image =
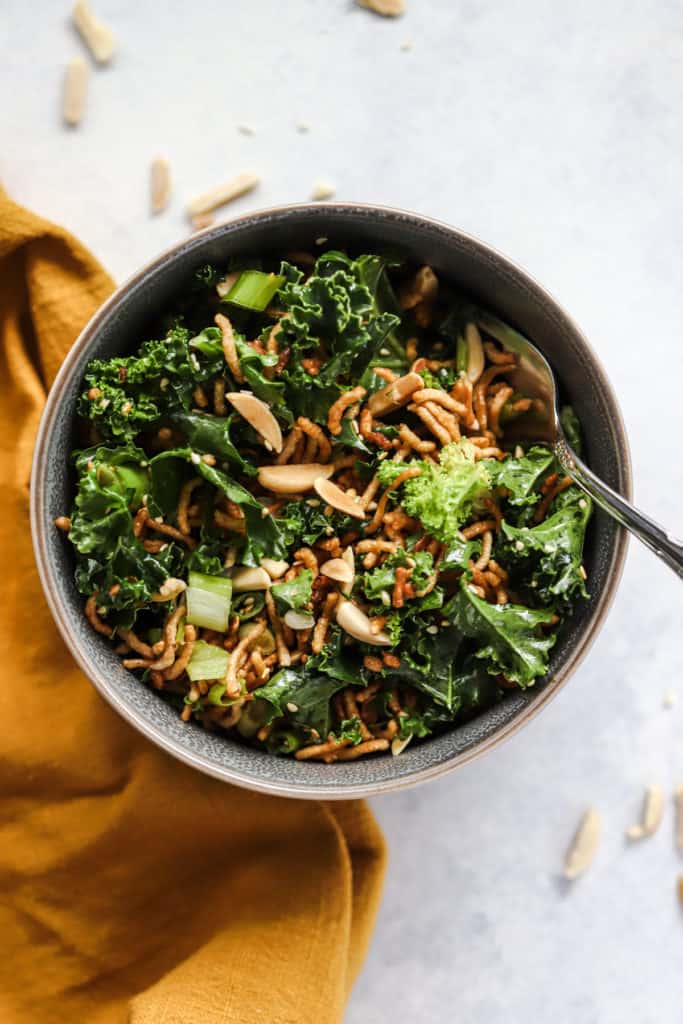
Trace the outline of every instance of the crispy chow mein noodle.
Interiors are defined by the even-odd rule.
[[[72,513],[54,520],[75,546],[85,615],[94,630],[117,646],[123,665],[177,706],[181,719],[298,760],[338,764],[404,747],[487,707],[511,688],[530,685],[546,671],[555,630],[577,597],[585,596],[582,542],[590,508],[542,445],[523,449],[507,441],[507,425],[534,412],[539,401],[514,389],[515,355],[504,346],[507,325],[480,316],[428,267],[382,271],[385,291],[395,291],[402,318],[372,308],[360,269],[344,254],[327,253],[279,276],[250,270],[206,278],[206,310],[195,331],[176,325],[163,341],[144,343],[138,355],[91,365],[78,409],[96,443],[76,458],[80,489]],[[507,622],[537,655],[532,669],[505,652]],[[264,288],[265,305],[230,306],[230,288]],[[237,409],[235,392],[251,394],[248,421]],[[383,345],[362,333],[381,322],[386,335]]]

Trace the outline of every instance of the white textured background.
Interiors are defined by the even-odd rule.
[[[15,198],[73,229],[120,280],[186,232],[183,200],[244,169],[260,171],[264,184],[234,211],[307,198],[315,178],[334,180],[340,199],[380,201],[435,215],[479,235],[519,261],[549,287],[585,329],[618,389],[632,446],[637,500],[680,533],[683,309],[683,4],[674,0],[575,0],[570,4],[529,0],[408,0],[409,13],[395,22],[355,9],[350,0],[165,0],[98,0],[97,8],[119,33],[120,49],[112,67],[93,71],[86,119],[76,132],[60,127],[59,104],[63,64],[81,50],[60,0],[0,2],[0,180]],[[659,834],[635,848],[625,848],[622,830],[637,817],[643,784],[659,780],[669,791],[683,779],[680,583],[634,542],[614,611],[587,661],[549,709],[505,747],[441,782],[375,802],[392,850],[388,881],[372,950],[349,1007],[347,1024],[380,1024],[409,1019],[437,1024],[677,1024],[683,1017],[683,914],[675,899],[675,879],[683,867],[673,848],[671,806]],[[568,890],[557,879],[566,841],[587,802],[604,813],[605,838],[592,871]],[[147,166],[157,151],[169,155],[176,185],[172,210],[153,220],[147,213]],[[680,705],[664,711],[661,697],[668,688],[679,689]],[[255,127],[250,139],[237,132],[240,121]],[[311,123],[307,136],[294,130],[300,119]]]

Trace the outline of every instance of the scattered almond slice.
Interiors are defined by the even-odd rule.
[[[111,29],[96,17],[93,13],[88,0],[77,0],[72,12],[72,19],[74,24],[96,62],[102,64],[108,63],[111,59],[115,50],[115,37]]]
[[[299,612],[290,609],[284,616],[283,622],[295,631],[305,630],[313,628],[315,624],[315,620],[312,615]]]
[[[483,372],[485,363],[484,351],[481,336],[478,327],[473,323],[468,323],[465,328],[465,339],[467,347],[467,367],[466,374],[468,379],[473,383],[477,381]]]
[[[231,576],[233,592],[237,593],[255,590],[264,590],[269,589],[271,582],[271,578],[265,569],[261,567],[242,567],[235,570]]]
[[[668,689],[664,694],[662,700],[662,704],[664,708],[669,709],[675,706],[677,699],[677,693],[672,689]]]
[[[314,482],[314,488],[323,501],[344,514],[360,519],[366,519],[364,510],[357,500],[349,495],[326,477],[319,477]]]
[[[65,74],[63,101],[63,117],[65,122],[73,127],[79,124],[84,114],[89,74],[89,69],[85,60],[80,57],[75,57],[68,63]]]
[[[308,464],[291,464],[267,466],[260,467],[258,471],[258,479],[261,486],[278,494],[296,494],[303,493],[312,489],[317,479],[330,477],[334,471],[334,464],[326,464],[312,463]]]
[[[676,788],[674,796],[675,806],[675,838],[678,851],[683,855],[683,785]]]
[[[355,577],[355,558],[353,548],[349,545],[342,553],[342,558],[350,568],[351,578],[348,582],[343,584],[341,588],[343,594],[347,596],[351,594]]]
[[[226,183],[196,197],[187,204],[187,212],[191,218],[199,215],[211,213],[218,208],[231,202],[255,189],[260,182],[260,178],[252,172],[244,172]]]
[[[249,392],[226,393],[225,397],[237,411],[254,429],[262,438],[267,449],[278,453],[282,451],[283,443],[281,430],[278,422],[268,406],[261,400]]]
[[[600,839],[601,829],[601,817],[595,809],[591,808],[586,811],[581,820],[567,852],[564,865],[564,877],[569,880],[573,880],[583,873],[591,864],[597,851]]]
[[[312,199],[315,201],[322,201],[330,198],[335,195],[336,187],[329,183],[320,181],[315,183],[312,192]]]
[[[369,10],[386,17],[396,17],[402,15],[406,9],[406,5],[405,0],[357,0],[358,5]]]
[[[661,786],[654,784],[647,787],[644,798],[641,822],[627,829],[626,836],[629,840],[635,841],[653,835],[657,830],[662,820],[664,809],[664,794]]]
[[[347,561],[343,558],[333,558],[323,563],[320,567],[320,573],[336,581],[343,583],[348,583],[353,581],[354,577],[354,569],[350,567]]]
[[[415,391],[424,387],[424,379],[418,374],[412,372],[399,378],[373,394],[368,400],[367,405],[373,416],[380,417],[396,410],[407,403]]]
[[[168,160],[160,155],[152,160],[150,171],[150,185],[151,207],[153,213],[162,212],[168,205],[171,193],[170,165]]]
[[[200,231],[213,225],[215,221],[215,217],[211,214],[203,214],[192,217],[191,222],[194,231]]]
[[[348,600],[340,599],[337,608],[336,618],[338,624],[343,631],[361,642],[376,646],[391,646],[391,638],[384,632],[373,633],[371,621],[360,608]]]
[[[283,560],[276,560],[268,558],[263,558],[260,562],[261,567],[268,573],[272,580],[277,580],[290,568],[289,563]]]

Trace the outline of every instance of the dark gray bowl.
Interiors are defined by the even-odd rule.
[[[70,453],[73,446],[73,408],[86,363],[93,357],[107,357],[129,350],[144,337],[145,324],[162,309],[171,307],[196,268],[207,262],[223,263],[232,253],[311,248],[322,238],[331,247],[347,244],[372,251],[394,247],[416,262],[428,264],[472,293],[531,338],[544,351],[583,424],[589,464],[609,485],[630,498],[630,459],[618,404],[602,367],[580,330],[554,300],[518,267],[481,242],[449,226],[417,215],[380,207],[336,204],[292,206],[259,212],[210,229],[181,242],[127,280],[92,318],[67,356],[48,397],[38,435],[33,468],[31,502],[32,530],[39,573],[53,617],[78,663],[109,703],[142,733],[165,750],[198,769],[229,782],[271,794],[311,798],[365,797],[435,778],[493,747],[532,718],[569,678],[595,638],[614,595],[624,560],[626,536],[612,521],[599,512],[592,523],[586,556],[592,598],[578,610],[555,647],[548,677],[526,693],[516,692],[476,719],[434,739],[411,746],[400,757],[379,756],[352,763],[324,765],[277,758],[181,722],[176,712],[123,668],[106,641],[91,630],[82,613],[82,602],[73,585],[73,562],[67,541],[53,526],[54,518],[71,507]]]

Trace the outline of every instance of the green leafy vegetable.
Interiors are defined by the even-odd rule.
[[[410,466],[420,467],[420,475],[407,480],[402,486],[403,494],[403,504],[408,514],[419,519],[427,533],[443,542],[451,544],[458,538],[459,529],[471,515],[479,500],[490,492],[490,479],[484,461],[476,462],[473,447],[469,441],[463,440],[446,446],[441,451],[439,464],[425,461],[411,462]],[[380,481],[386,486],[402,472],[405,467],[387,460],[382,463],[379,472]]]
[[[502,525],[503,534],[507,541],[503,557],[533,594],[534,601],[566,610],[576,598],[587,596],[582,568],[583,547],[586,527],[591,513],[591,501],[577,488],[571,488],[559,497],[565,500],[556,511],[536,526],[515,527],[504,521]]]
[[[460,632],[477,643],[475,657],[482,660],[490,674],[503,673],[508,679],[524,687],[532,685],[537,677],[544,675],[548,666],[549,651],[557,638],[554,634],[542,631],[542,627],[552,624],[553,612],[546,610],[538,610],[516,605],[492,605],[476,596],[470,589],[467,578],[463,575],[459,592],[443,610],[445,616],[451,619]]]
[[[518,458],[509,456],[501,461],[486,460],[487,471],[493,485],[507,492],[506,500],[513,506],[521,507],[533,505],[539,500],[540,494],[536,488],[553,465],[554,457],[550,450],[541,446],[532,446],[523,457]]]
[[[312,589],[313,575],[311,570],[305,569],[297,577],[290,581],[277,584],[271,587],[271,592],[275,601],[279,614],[283,615],[290,610],[301,612],[310,605]]]
[[[286,716],[291,723],[308,731],[315,730],[321,738],[326,738],[331,728],[331,717],[330,702],[335,693],[344,688],[348,684],[337,679],[308,672],[302,666],[281,669],[265,686],[253,691],[256,697],[269,703],[270,709],[266,715],[267,724],[280,717]],[[296,707],[296,711],[291,711],[291,706]]]

